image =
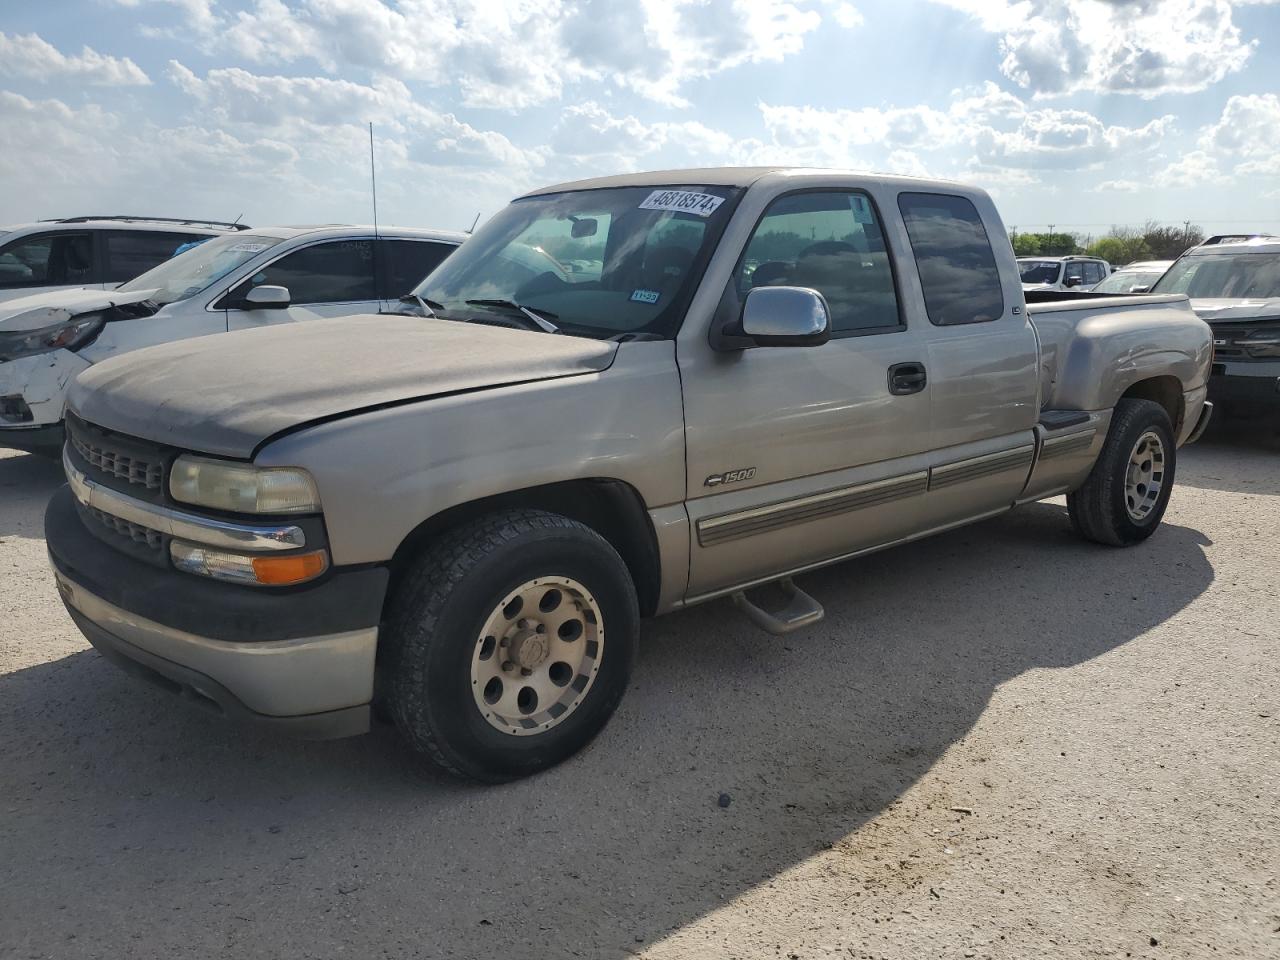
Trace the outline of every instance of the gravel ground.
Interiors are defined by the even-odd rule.
[[[23,455],[0,455],[0,957],[197,957],[806,958],[1280,957],[1280,688],[1279,442],[1217,436],[1185,451],[1166,524],[1151,542],[1126,552],[1086,545],[1072,537],[1061,501],[1035,505],[990,522],[803,578],[803,585],[827,605],[825,622],[785,641],[759,633],[721,602],[649,623],[634,686],[605,735],[568,765],[526,782],[488,789],[459,785],[420,767],[386,730],[358,740],[318,744],[285,742],[217,722],[114,670],[89,649],[57,602],[41,542],[41,508],[60,480],[56,465]]]

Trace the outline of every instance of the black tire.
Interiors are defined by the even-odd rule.
[[[516,510],[481,518],[446,534],[416,561],[399,585],[389,605],[379,669],[383,697],[398,729],[414,749],[457,776],[484,782],[500,782],[530,775],[559,763],[583,748],[607,723],[626,689],[638,646],[639,616],[636,591],[624,562],[610,544],[587,526],[559,515],[533,510]],[[545,732],[517,737],[494,728],[481,713],[471,690],[470,672],[477,641],[487,617],[510,591],[542,575],[570,577],[586,587],[598,603],[607,630],[597,674],[576,708]]]
[[[1085,539],[1110,546],[1128,546],[1143,541],[1153,533],[1162,519],[1174,484],[1177,454],[1172,425],[1168,413],[1160,404],[1145,399],[1122,399],[1116,406],[1102,451],[1084,484],[1067,497],[1070,520],[1075,531]],[[1151,430],[1158,435],[1163,448],[1164,466],[1160,491],[1149,512],[1138,520],[1131,516],[1126,503],[1126,479],[1130,455],[1141,437]]]

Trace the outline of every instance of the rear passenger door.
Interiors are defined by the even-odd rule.
[[[1038,418],[1038,355],[1036,337],[1027,317],[1014,257],[1005,242],[994,208],[987,200],[981,213],[969,197],[937,193],[902,192],[897,197],[918,277],[928,329],[928,368],[932,399],[932,459],[927,500],[921,517],[930,526],[965,520],[1010,507],[1026,482],[1034,455],[1034,426]],[[999,261],[991,236],[1001,239]]]
[[[232,289],[218,305],[226,305],[228,329],[232,330],[327,317],[378,313],[382,304],[377,294],[374,273],[374,241],[370,239],[337,239],[318,242],[286,253],[257,271]],[[244,299],[250,289],[262,285],[284,286],[290,293],[290,306],[283,309],[247,308]]]
[[[395,309],[400,297],[410,293],[451,253],[456,249],[458,245],[435,241],[391,238],[377,241],[377,266],[379,295],[386,309]]]

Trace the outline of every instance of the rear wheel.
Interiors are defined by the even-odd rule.
[[[1107,545],[1124,546],[1139,542],[1150,536],[1159,525],[1168,503],[1175,477],[1176,451],[1172,424],[1165,409],[1153,401],[1138,399],[1123,399],[1117,404],[1103,449],[1089,476],[1080,488],[1068,495],[1068,508],[1073,527],[1084,538]]]
[[[479,520],[448,534],[421,557],[401,583],[389,607],[382,673],[385,699],[397,727],[413,747],[453,773],[481,781],[496,782],[531,774],[562,761],[585,745],[608,721],[626,688],[638,641],[638,601],[627,569],[615,550],[589,527],[561,516],[537,511],[511,511]]]

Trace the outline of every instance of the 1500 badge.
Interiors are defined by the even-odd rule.
[[[748,480],[754,477],[756,473],[756,467],[749,467],[728,471],[724,473],[710,475],[704,482],[704,486],[711,487]]]

